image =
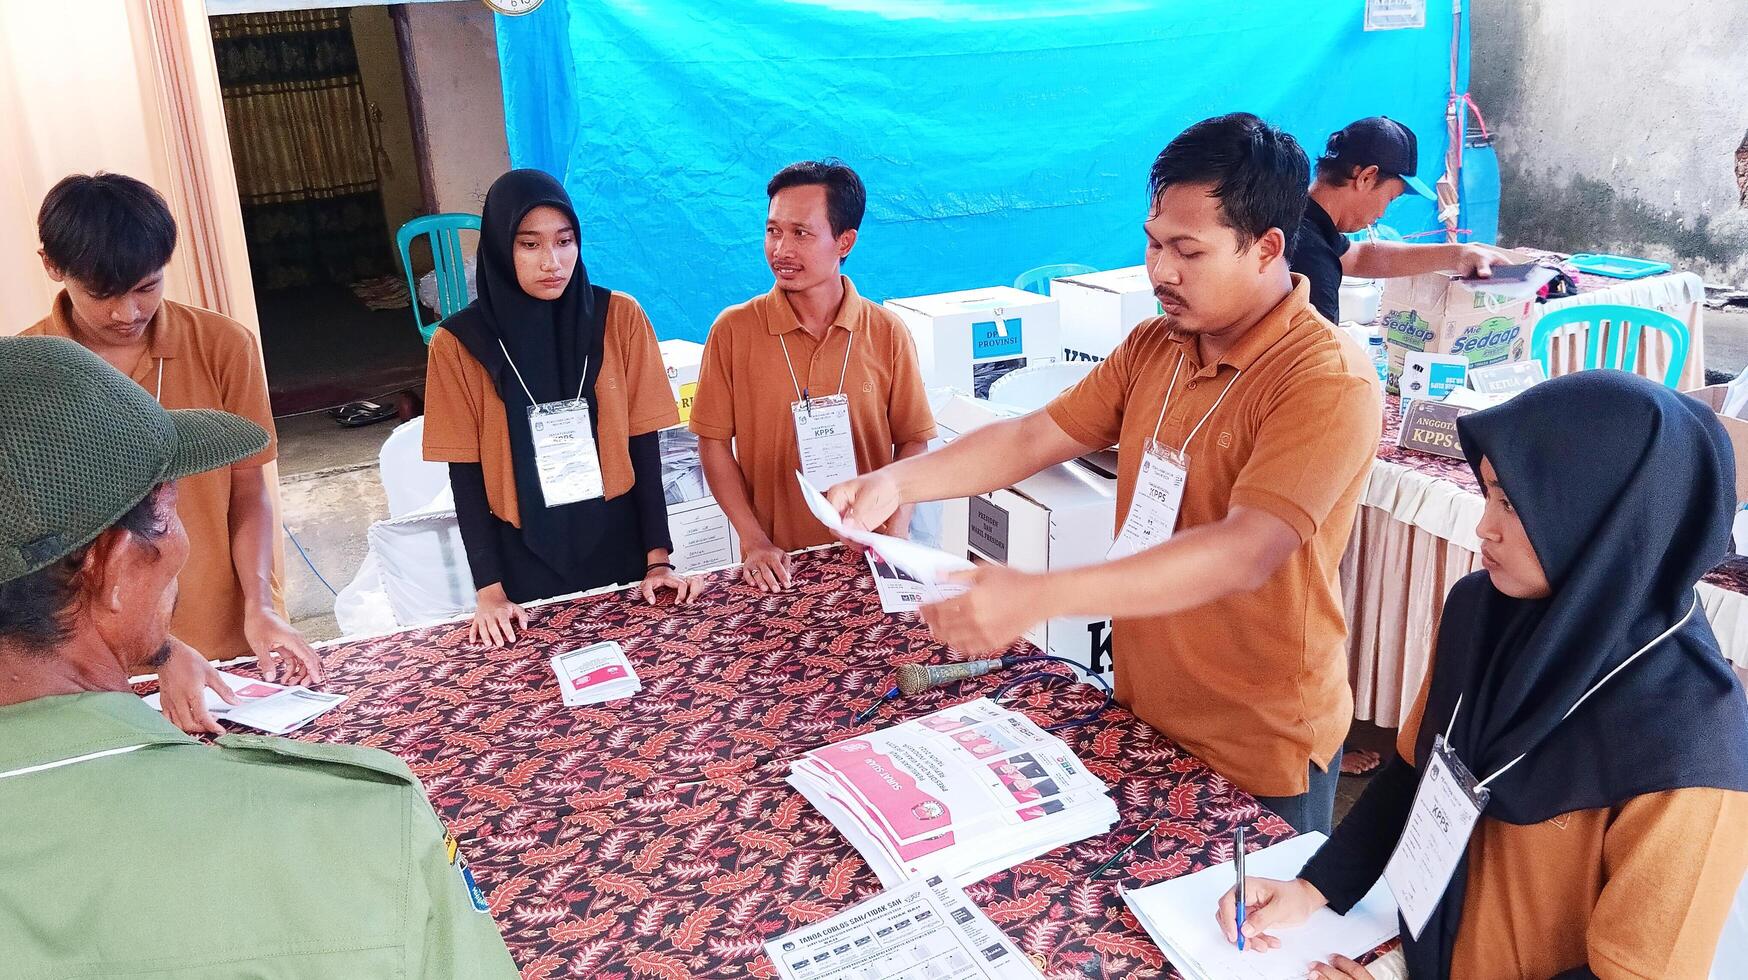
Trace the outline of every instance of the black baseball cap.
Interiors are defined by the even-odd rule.
[[[0,338],[0,582],[8,582],[40,570],[96,539],[159,485],[239,461],[263,450],[269,442],[265,429],[238,416],[217,410],[165,410],[152,395],[73,340],[48,337]]]
[[[1409,189],[1423,197],[1436,200],[1437,195],[1426,183],[1415,176],[1417,169],[1417,140],[1415,134],[1403,124],[1382,115],[1359,120],[1329,136],[1324,158],[1355,167],[1377,166],[1382,173],[1402,179]]]

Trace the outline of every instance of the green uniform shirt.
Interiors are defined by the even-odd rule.
[[[513,978],[519,975],[480,894],[464,881],[465,862],[447,846],[445,832],[405,763],[378,750],[251,736],[224,736],[211,748],[181,733],[132,693],[86,693],[0,707],[0,973],[10,978],[125,976],[190,978]]]

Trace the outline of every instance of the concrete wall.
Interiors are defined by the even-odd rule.
[[[366,99],[377,117],[382,150],[379,166],[385,220],[391,234],[408,220],[424,211],[418,162],[403,75],[401,55],[392,19],[386,6],[359,6],[350,10],[350,21]]]
[[[408,65],[416,84],[425,130],[427,161],[437,211],[480,212],[488,186],[509,167],[493,12],[478,0],[457,0],[445,3],[411,3],[403,8],[409,42]]]
[[[1502,187],[1500,234],[1502,242],[1573,251],[1611,251],[1657,258],[1697,272],[1710,283],[1748,287],[1748,209],[1737,169],[1748,166],[1748,94],[1748,3],[1727,0],[1473,0],[1471,91],[1498,137]]]

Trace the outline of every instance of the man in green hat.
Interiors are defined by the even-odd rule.
[[[260,426],[221,411],[162,409],[151,395],[72,341],[50,338],[0,339],[0,828],[0,945],[7,975],[234,977],[517,977],[517,971],[470,874],[404,762],[377,750],[227,734],[211,748],[182,733],[132,693],[127,678],[160,665],[169,654],[169,622],[189,541],[175,510],[175,480],[249,457],[268,442]]]

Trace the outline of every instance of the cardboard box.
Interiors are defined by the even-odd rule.
[[[1385,336],[1389,363],[1388,390],[1396,394],[1407,352],[1459,354],[1467,357],[1471,368],[1520,361],[1529,357],[1529,334],[1538,313],[1533,293],[1510,295],[1511,284],[1490,285],[1487,280],[1470,280],[1446,273],[1429,273],[1418,276],[1394,278],[1385,281],[1380,317]]]
[[[703,352],[703,344],[684,340],[667,340],[658,344],[670,386],[673,392],[682,425],[689,422],[690,413],[697,386]]]
[[[1050,468],[1018,482],[1015,486],[965,500],[949,501],[943,512],[941,549],[979,561],[990,561],[1032,573],[1101,563],[1115,536],[1116,454],[1107,450]],[[1113,681],[1109,617],[1063,617],[1038,624],[1024,637],[1046,653],[1067,658]],[[958,397],[940,411],[936,420],[949,440],[1004,416],[998,409]]]
[[[1142,321],[1163,314],[1144,265],[1124,268],[1056,279],[1052,281],[1051,295],[1059,305],[1064,360],[1102,361]]]
[[[1713,385],[1689,391],[1684,393],[1708,406],[1717,416],[1728,436],[1735,454],[1736,466],[1736,482],[1738,503],[1748,502],[1748,467],[1744,467],[1742,461],[1748,457],[1748,422],[1721,413],[1728,390],[1728,385]]]
[[[948,386],[977,397],[986,397],[990,383],[1011,371],[1043,360],[1059,360],[1062,355],[1058,305],[1054,299],[1009,287],[995,287],[889,300],[884,305],[902,319],[915,341],[925,385]]]

